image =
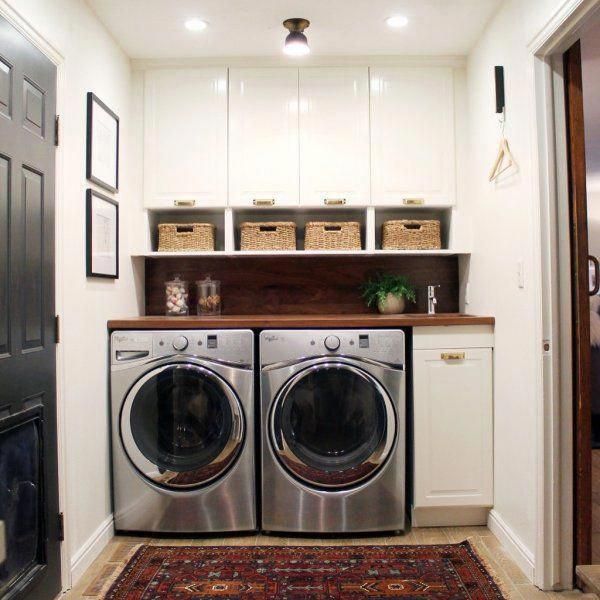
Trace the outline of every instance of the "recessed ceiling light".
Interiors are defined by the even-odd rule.
[[[196,32],[204,30],[208,24],[204,21],[198,18],[193,18],[186,21],[185,24],[186,29]]]
[[[386,22],[389,27],[396,28],[400,28],[404,27],[409,23],[408,18],[402,15],[395,15],[387,18]]]

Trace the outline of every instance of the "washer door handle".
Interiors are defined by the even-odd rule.
[[[116,360],[120,362],[125,361],[134,360],[138,360],[149,356],[149,351],[116,351]]]

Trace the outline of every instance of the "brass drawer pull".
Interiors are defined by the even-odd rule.
[[[466,357],[466,353],[462,352],[457,352],[455,353],[442,353],[441,355],[441,359],[444,360],[448,361],[455,360],[464,360]]]
[[[187,200],[180,199],[182,200],[174,200],[174,205],[178,207],[191,207],[195,206],[195,202],[197,202],[193,199]]]
[[[425,199],[421,198],[405,198],[403,199],[403,203],[404,205],[413,206],[417,206],[424,205],[425,203]]]
[[[346,199],[344,198],[325,198],[324,200],[324,204],[329,206],[338,205],[345,205],[346,203]]]
[[[253,205],[258,206],[273,206],[275,203],[275,199],[253,199]]]

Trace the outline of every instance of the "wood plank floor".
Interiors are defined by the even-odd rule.
[[[458,527],[454,528],[416,528],[406,535],[376,538],[326,539],[272,537],[260,535],[238,537],[191,539],[165,539],[117,536],[113,539],[72,590],[65,596],[69,600],[100,600],[102,587],[124,564],[136,544],[145,543],[160,545],[352,545],[383,545],[455,543],[471,539],[480,553],[492,568],[508,596],[513,600],[547,599],[556,595],[566,599],[587,600],[597,599],[592,595],[584,595],[579,592],[547,593],[542,592],[529,583],[526,577],[511,559],[491,532],[485,527]]]

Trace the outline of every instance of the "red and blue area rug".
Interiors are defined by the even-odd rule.
[[[297,599],[310,600],[350,600],[358,598],[384,599],[389,598],[452,600],[503,600],[504,596],[494,579],[470,544],[465,542],[459,544],[419,546],[258,547],[188,547],[143,545],[137,550],[106,595],[106,600],[183,600],[246,598],[260,600]]]

